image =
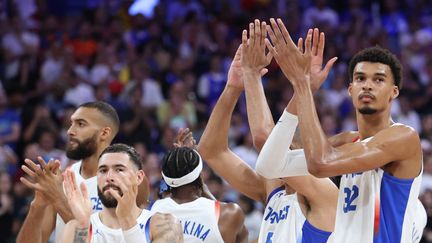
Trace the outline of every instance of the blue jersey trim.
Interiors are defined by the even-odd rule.
[[[414,179],[403,179],[392,176],[385,171],[382,178],[380,196],[380,218],[378,231],[374,238],[374,243],[401,242],[402,228],[406,209],[410,193]]]
[[[306,219],[302,228],[302,243],[326,243],[328,239],[332,232],[325,231],[317,228],[311,224]]]
[[[145,230],[146,242],[149,243],[151,242],[150,235],[150,222],[152,217],[150,217],[147,221],[145,226]]]
[[[280,186],[282,187],[275,188],[269,195],[267,199],[266,203],[267,205],[270,200],[274,195],[275,194],[280,191],[285,189],[285,188],[284,186]]]

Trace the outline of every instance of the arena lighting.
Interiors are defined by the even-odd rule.
[[[154,8],[159,4],[159,0],[135,0],[133,4],[130,7],[128,11],[128,13],[132,16],[139,14],[141,14],[148,18],[151,18],[153,15]]]

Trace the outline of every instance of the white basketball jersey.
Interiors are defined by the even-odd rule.
[[[93,214],[94,213],[102,210],[102,204],[98,196],[97,189],[97,178],[96,176],[86,179],[83,178],[80,173],[81,163],[81,161],[75,163],[70,167],[74,173],[78,187],[79,189],[79,185],[84,181],[86,185],[92,205]],[[65,225],[65,224],[61,217],[57,214],[56,220],[55,237],[56,238],[55,242],[57,243],[61,242],[61,238],[63,229]]]
[[[100,212],[96,212],[91,215],[90,220],[91,225],[89,234],[91,243],[125,243],[125,238],[124,240],[122,229],[113,229],[108,227],[101,222],[100,217]],[[153,214],[149,211],[144,209],[141,213],[137,219],[137,222],[142,232],[146,236],[139,243],[150,243],[150,219]]]
[[[180,221],[183,229],[184,241],[189,243],[208,242],[215,243],[219,242],[224,243],[223,239],[218,227],[218,223],[220,208],[219,202],[211,200],[201,197],[191,202],[179,204],[170,198],[158,200],[151,206],[151,212],[170,213],[177,217]]]
[[[302,228],[306,220],[298,203],[297,194],[287,194],[283,185],[282,187],[277,188],[271,192],[268,198],[263,217],[258,242],[260,243],[281,242],[292,243],[301,242],[302,238]]]
[[[404,243],[419,242],[426,223],[426,214],[422,205],[418,199],[421,181],[422,169],[419,175],[413,179],[402,179],[394,177],[380,168],[372,170],[353,174],[343,175],[341,179],[336,218],[335,230],[328,242],[342,243],[344,242],[357,243],[393,243],[402,242]]]

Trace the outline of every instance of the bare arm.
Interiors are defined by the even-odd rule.
[[[228,148],[228,132],[230,124],[231,116],[238,98],[243,90],[243,83],[241,82],[240,59],[240,46],[231,66],[227,84],[211,114],[210,118],[198,146],[198,150],[203,158],[214,171],[228,181],[229,184],[242,193],[258,201],[265,202],[266,198],[266,192],[264,179],[260,176],[251,168]]]
[[[247,242],[248,238],[247,230],[244,225],[244,214],[241,208],[237,204],[233,203],[221,203],[221,210],[219,219],[218,224],[219,229],[225,242]]]
[[[42,242],[47,242],[50,235],[53,231],[55,227],[55,219],[56,215],[54,210],[53,210],[52,206],[46,206],[46,204],[39,204],[36,200],[40,199],[36,199],[31,203],[29,211],[23,224],[19,232],[17,237],[16,242],[20,243],[35,242],[37,243]]]
[[[152,242],[157,243],[183,243],[183,231],[180,222],[177,218],[170,214],[163,214],[157,213],[152,216],[150,224],[150,230],[151,238]]]
[[[305,54],[297,52],[288,33],[280,18],[277,23],[273,20],[271,21],[274,32],[270,29],[269,35],[276,45],[276,49],[267,42],[269,48],[274,54],[284,73],[293,85],[294,89],[298,96],[297,105],[299,115],[301,135],[305,151],[309,171],[316,176],[325,177],[343,174],[361,172],[381,167],[392,162],[415,162],[415,167],[410,163],[398,164],[404,166],[404,170],[398,170],[398,173],[394,172],[392,175],[403,178],[412,178],[418,175],[421,164],[419,163],[421,154],[418,135],[411,128],[404,126],[393,126],[380,131],[370,141],[350,144],[336,148],[330,144],[330,142],[326,137],[320,125],[315,106],[310,85],[310,68],[303,64],[310,62],[311,48],[310,42],[306,41],[306,50]],[[288,41],[281,42],[282,38]]]
[[[62,237],[62,243],[86,243],[88,242],[89,232],[89,228],[87,227],[81,228],[79,227],[79,223],[77,220],[73,219],[66,224],[63,230]]]
[[[246,93],[247,113],[254,144],[258,151],[260,151],[266,139],[274,126],[274,123],[271,112],[268,106],[261,81],[261,76],[267,71],[263,68],[269,64],[272,58],[271,54],[265,55],[265,44],[264,40],[266,35],[266,23],[255,20],[253,24],[251,22],[249,29],[249,44],[247,41],[247,37],[245,32],[243,33],[242,50],[242,58],[241,58],[244,83]]]

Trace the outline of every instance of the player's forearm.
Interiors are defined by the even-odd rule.
[[[63,195],[58,197],[57,201],[53,203],[53,207],[56,212],[58,213],[65,223],[69,222],[70,220],[74,219],[74,217],[71,211],[67,200],[65,196]]]
[[[241,93],[240,89],[230,87],[226,87],[222,93],[213,110],[208,122],[205,130],[202,136],[198,145],[198,150],[203,158],[206,160],[210,159],[222,151],[228,149],[228,134],[232,113],[234,109],[236,103]],[[206,161],[210,164],[212,162]]]
[[[16,241],[18,243],[22,243],[33,242],[37,243],[42,242],[42,235],[41,218],[42,220],[45,214],[46,208],[47,207],[41,206],[43,205],[38,206],[30,205],[29,211],[25,220],[18,234]]]
[[[254,144],[256,149],[260,151],[270,133],[274,126],[274,123],[271,112],[268,106],[261,80],[261,76],[259,72],[249,71],[244,71],[243,73],[244,75],[246,96],[247,110],[248,119],[251,132]]]
[[[307,81],[300,83],[295,89],[298,95],[297,104],[299,119],[299,124],[301,136],[308,165],[309,172],[315,175],[319,175],[320,166],[326,163],[326,159],[330,157],[333,150],[333,148],[329,142],[322,129],[319,121],[311,90]]]

